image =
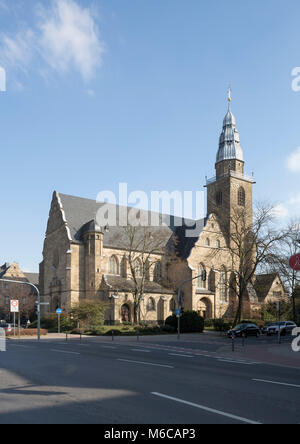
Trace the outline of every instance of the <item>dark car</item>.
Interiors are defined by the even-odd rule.
[[[258,326],[254,324],[249,323],[247,324],[241,324],[232,329],[228,332],[228,337],[232,338],[232,336],[239,337],[243,337],[254,336],[259,337],[260,335],[260,330]]]

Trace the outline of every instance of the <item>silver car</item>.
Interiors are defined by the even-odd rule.
[[[279,327],[280,329],[280,334],[281,336],[290,335],[292,334],[292,332],[297,326],[294,322],[288,321],[284,321],[277,324],[275,323],[271,325],[267,328],[267,335],[269,336],[274,335],[278,335],[279,331]]]

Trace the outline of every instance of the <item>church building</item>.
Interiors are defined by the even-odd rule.
[[[133,270],[129,259],[130,247],[124,226],[100,226],[97,222],[97,213],[102,204],[92,200],[66,195],[55,191],[52,200],[43,251],[43,260],[40,266],[40,287],[44,302],[49,302],[49,311],[54,312],[58,307],[66,310],[83,299],[94,299],[102,301],[107,305],[106,322],[111,323],[133,322],[133,294],[136,287],[135,282],[145,280],[139,316],[142,321],[160,324],[178,308],[177,291],[182,282],[189,281],[182,288],[182,302],[184,310],[195,310],[205,318],[232,318],[235,307],[229,285],[231,261],[229,253],[227,233],[231,223],[231,215],[235,208],[244,208],[250,222],[253,218],[252,197],[254,178],[244,173],[245,162],[235,118],[231,112],[229,96],[229,108],[224,120],[215,164],[216,176],[206,182],[207,196],[207,217],[203,220],[194,222],[198,229],[197,236],[191,238],[185,236],[185,227],[178,224],[174,216],[160,215],[162,225],[151,228],[154,236],[159,236],[162,246],[148,254],[147,274],[145,277],[144,263],[136,259],[135,281],[132,276]],[[286,292],[278,274],[258,276],[245,295],[244,317],[249,318],[258,317],[263,304],[286,297]],[[123,209],[117,206],[114,209],[118,218]],[[143,213],[150,220],[151,213]]]

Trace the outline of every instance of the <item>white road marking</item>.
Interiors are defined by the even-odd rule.
[[[170,356],[187,357],[185,358],[194,358],[195,356],[180,354],[173,353],[169,353]]]
[[[138,364],[154,366],[161,367],[170,368],[174,368],[173,366],[160,364],[148,363],[150,362],[137,361],[122,359],[116,359],[119,361],[123,362],[134,363]]]
[[[101,345],[101,348],[114,349],[118,348],[117,347],[113,346],[107,346]]]
[[[187,405],[212,413],[229,418],[235,420],[249,424],[252,424],[257,425],[262,423],[255,421],[254,421],[241,417],[217,410],[198,404],[183,400],[159,393],[155,392],[150,393],[155,396],[156,396],[170,400]]]
[[[254,362],[248,362],[235,360],[223,359],[218,359],[219,362],[231,363],[235,364],[250,365],[254,365],[258,363]]]
[[[300,385],[291,384],[287,383],[284,383],[273,381],[258,379],[252,379],[253,381],[258,382],[266,383],[271,384],[285,386],[297,388],[300,388]]]
[[[33,348],[31,349],[35,348],[35,347],[23,345],[13,344],[9,344],[14,347],[27,348],[25,349],[31,348],[29,349]]]
[[[137,349],[131,349],[131,351],[140,352],[146,353],[150,353],[150,351],[149,350]]]
[[[49,351],[54,352],[66,354],[79,355],[80,355],[80,353],[67,351],[53,349]]]

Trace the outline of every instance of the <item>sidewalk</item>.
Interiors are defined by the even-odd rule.
[[[240,344],[235,347],[235,351],[233,353],[231,348],[231,344],[225,347],[221,347],[217,352],[220,353],[224,356],[253,360],[262,363],[284,366],[299,368],[300,370],[300,352],[297,353],[292,350],[291,343],[284,343],[280,344],[272,344],[248,345],[246,344],[244,348]]]

